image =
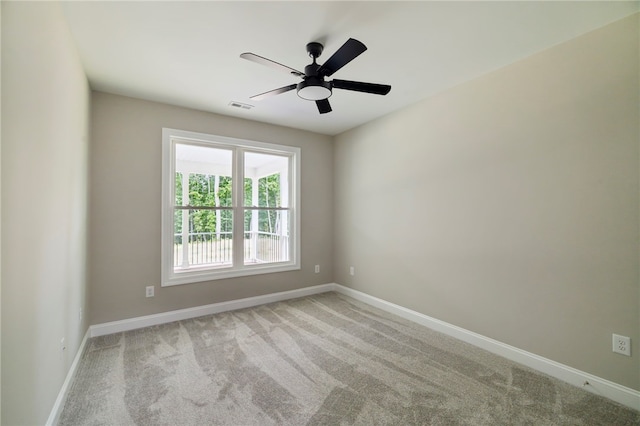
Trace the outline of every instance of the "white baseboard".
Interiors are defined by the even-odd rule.
[[[53,426],[57,424],[68,394],[72,382],[77,370],[81,358],[86,346],[89,336],[89,328],[83,338],[74,358],[74,359],[56,399],[49,416],[45,424],[47,426]]]
[[[635,390],[534,354],[428,316],[341,285],[335,283],[333,290],[375,307],[425,326],[481,348],[510,360],[521,364],[573,385],[580,387],[590,392],[604,397],[636,410],[640,410],[640,392]],[[589,385],[584,385],[586,381]]]
[[[178,310],[106,323],[90,326],[90,337],[94,337],[126,331],[156,325],[234,310],[280,301],[302,297],[334,290],[335,284],[324,284],[315,286],[241,299],[211,304],[197,307]]]

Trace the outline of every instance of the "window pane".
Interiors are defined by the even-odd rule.
[[[244,183],[244,205],[247,206],[251,206],[252,204],[253,181],[249,178],[245,178]]]
[[[245,182],[245,206],[264,207],[289,207],[288,192],[288,181],[289,157],[280,155],[250,152],[245,154],[245,178],[251,181],[250,185]]]
[[[179,206],[183,205],[182,202],[182,184],[183,174],[180,172],[176,172],[175,175],[175,182],[174,180],[175,188],[175,192],[174,190],[175,196],[174,205]]]
[[[189,205],[201,207],[203,206],[212,207],[216,207],[223,206],[227,207],[231,206],[231,178],[224,176],[200,174],[189,174]]]
[[[289,261],[289,211],[283,210],[263,209],[245,210],[244,255],[244,265],[253,264],[268,263]]]
[[[176,143],[176,155],[175,200],[176,205],[183,205],[215,207],[219,206],[230,207],[232,203],[231,195],[232,181],[231,177],[232,171],[232,160],[233,156],[231,150],[181,143]],[[187,184],[189,189],[186,193]]]
[[[232,262],[232,229],[233,215],[231,210],[219,210],[175,209],[174,244],[174,271],[178,271],[201,266],[214,267],[230,266]],[[186,249],[184,242],[188,243]]]

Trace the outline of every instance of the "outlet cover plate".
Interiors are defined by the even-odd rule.
[[[613,342],[612,340],[613,346],[613,352],[621,354],[627,356],[631,356],[631,343],[629,337],[613,334]]]

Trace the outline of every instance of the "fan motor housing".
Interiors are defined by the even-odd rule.
[[[305,67],[305,74],[306,78],[310,78],[319,76],[318,70],[319,70],[321,66],[314,61],[314,63],[310,64]]]

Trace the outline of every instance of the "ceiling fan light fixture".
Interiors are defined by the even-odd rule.
[[[315,101],[326,99],[332,95],[331,84],[327,82],[317,79],[308,78],[301,82],[297,84],[297,93],[300,98],[308,100]]]

